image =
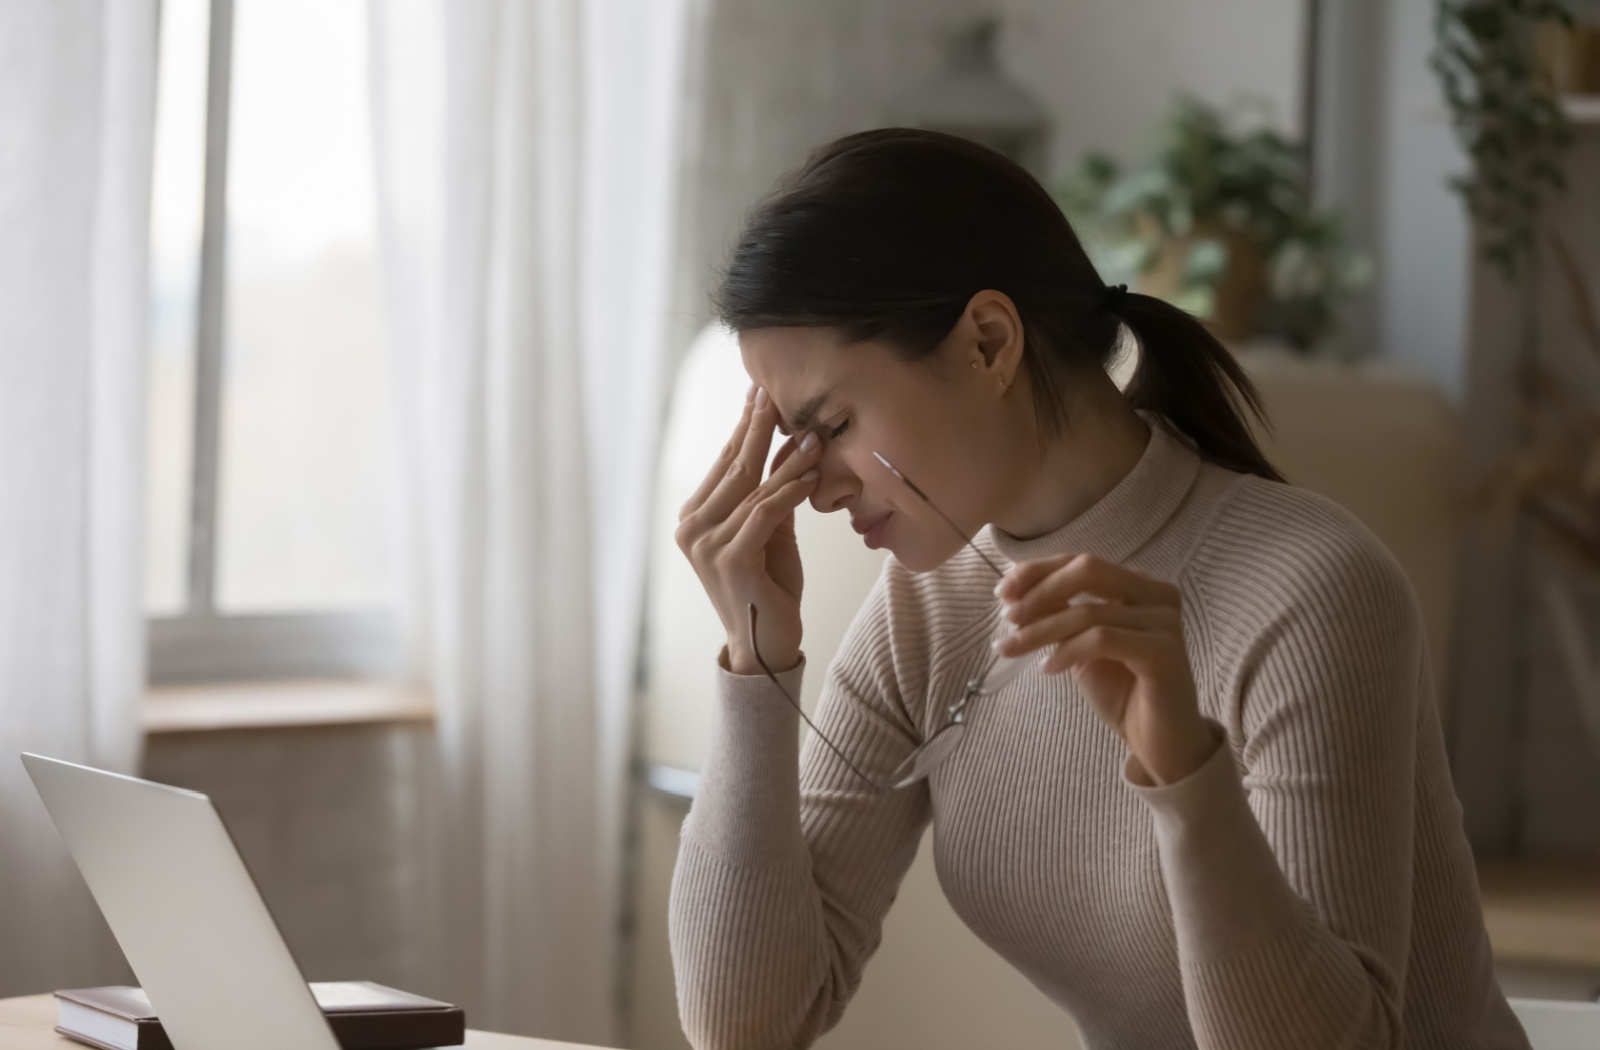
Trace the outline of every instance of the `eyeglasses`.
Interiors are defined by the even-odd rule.
[[[946,709],[946,720],[942,726],[913,750],[887,777],[873,777],[864,772],[817,727],[798,702],[783,686],[760,653],[757,644],[757,608],[750,602],[748,612],[752,651],[763,670],[812,731],[857,778],[881,793],[906,787],[927,777],[929,773],[952,754],[966,732],[968,706],[977,698],[995,693],[1016,678],[1029,664],[1029,655],[1000,657],[967,683],[962,695]],[[874,457],[934,510],[991,569],[998,578],[1005,573],[947,516],[916,486],[879,453],[873,452]]]

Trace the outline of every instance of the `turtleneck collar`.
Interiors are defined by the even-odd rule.
[[[1136,410],[1149,426],[1152,434],[1138,463],[1111,491],[1079,515],[1051,533],[1026,539],[1013,536],[996,526],[988,526],[997,551],[1013,563],[1066,553],[1087,553],[1111,562],[1121,562],[1145,544],[1172,516],[1197,478],[1202,460],[1188,444],[1168,431],[1153,412]]]

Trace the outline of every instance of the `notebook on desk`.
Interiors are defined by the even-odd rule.
[[[465,1037],[464,1014],[460,1007],[366,981],[310,983],[309,987],[343,1050],[425,1050],[462,1044]],[[124,985],[55,991],[57,1014],[56,1032],[100,1050],[175,1050],[144,990]]]
[[[206,795],[25,752],[23,763],[168,1036],[176,1050],[340,1050],[340,1045],[257,890],[221,820]]]

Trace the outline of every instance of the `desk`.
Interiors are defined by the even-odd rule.
[[[54,1033],[55,1005],[53,994],[38,995],[0,1000],[0,1050],[85,1050],[84,1046]],[[468,1050],[587,1050],[578,1044],[468,1030],[465,1046]]]
[[[1580,862],[1558,862],[1521,859],[1480,864],[1478,873],[1485,920],[1496,958],[1512,962],[1583,968],[1600,972],[1600,865]]]

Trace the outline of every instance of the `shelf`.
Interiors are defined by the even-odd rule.
[[[1578,123],[1600,123],[1600,94],[1566,95],[1563,100],[1564,108],[1569,120]]]
[[[1563,966],[1600,967],[1600,863],[1561,862],[1521,860],[1480,864],[1479,879],[1485,921],[1496,958],[1503,961]]]
[[[352,680],[318,681],[291,680],[163,687],[147,691],[142,712],[142,726],[147,735],[217,731],[342,726],[381,723],[427,723],[433,721],[433,701],[424,692],[392,682]]]
[[[1572,94],[1562,96],[1562,104],[1569,121],[1578,124],[1600,124],[1600,94]],[[1425,124],[1441,124],[1450,122],[1451,114],[1441,103],[1430,101],[1411,108],[1414,118]]]

